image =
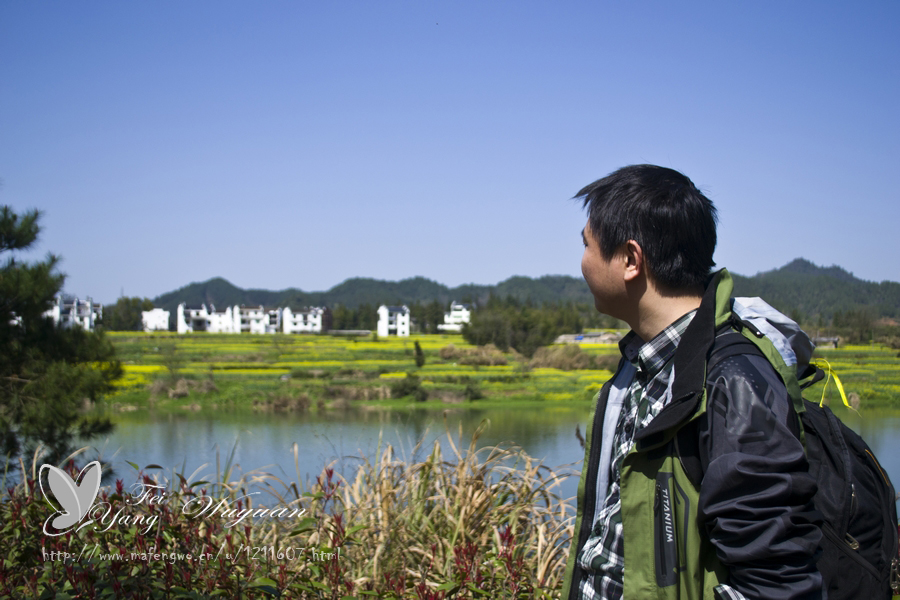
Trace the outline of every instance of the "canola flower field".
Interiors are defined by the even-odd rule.
[[[856,394],[859,398],[859,410],[900,409],[900,350],[880,345],[847,345],[837,349],[825,348],[817,349],[815,356],[825,359],[839,377],[847,394]],[[821,382],[805,390],[805,397],[813,402],[822,400],[825,382]],[[842,402],[834,384],[830,382],[824,394],[826,401],[832,406]]]
[[[465,364],[466,360],[442,359],[439,351],[451,345],[462,352],[474,348],[457,335],[414,335],[407,338],[353,338],[324,335],[153,334],[116,332],[109,334],[125,370],[116,393],[106,400],[114,406],[220,408],[254,407],[258,409],[285,407],[295,409],[345,406],[347,402],[386,405],[428,405],[467,402],[587,402],[612,374],[608,369],[572,370],[530,367],[528,359],[514,353],[494,351],[489,364]],[[614,366],[618,351],[616,344],[583,345],[582,353],[609,355]],[[188,394],[171,393],[179,380],[212,384],[182,386]],[[415,358],[416,341],[425,355],[425,365],[417,368]],[[397,389],[397,383],[410,379],[409,394]],[[424,399],[414,396],[415,387],[425,391]]]
[[[256,335],[145,333],[109,333],[125,370],[116,393],[105,400],[114,408],[128,409],[152,406],[157,409],[252,408],[256,410],[311,410],[358,405],[382,406],[437,405],[468,402],[488,404],[513,402],[541,404],[587,402],[612,374],[619,353],[616,344],[582,344],[581,353],[606,356],[605,368],[580,369],[537,367],[521,354],[493,352],[489,361],[442,358],[442,350],[451,345],[461,352],[475,349],[457,335],[416,335],[405,338],[344,337],[325,335]],[[875,345],[817,349],[816,357],[825,358],[840,378],[847,393],[858,396],[860,409],[900,409],[900,354],[896,349]],[[823,397],[824,381],[806,390],[805,397],[818,401]],[[833,405],[841,401],[833,381],[825,390],[825,400]],[[417,368],[414,348],[417,341],[425,355],[425,365]]]

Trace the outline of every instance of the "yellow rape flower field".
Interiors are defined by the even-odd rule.
[[[578,353],[596,358],[595,369],[537,366],[516,352],[494,353],[489,361],[458,356],[474,348],[457,335],[419,335],[406,338],[345,337],[325,335],[142,334],[144,333],[109,333],[123,364],[124,375],[117,383],[117,392],[106,400],[111,406],[129,409],[152,406],[159,409],[250,408],[257,410],[311,410],[353,407],[437,406],[476,402],[483,405],[525,403],[549,406],[587,405],[615,368],[619,350],[615,344],[583,344]],[[819,349],[815,356],[827,360],[862,410],[900,408],[900,357],[897,350],[881,346],[848,346],[836,349]],[[825,400],[832,404],[841,400],[832,382],[825,392]],[[811,400],[822,399],[822,382],[804,393]],[[426,363],[416,366],[416,342],[421,347]]]

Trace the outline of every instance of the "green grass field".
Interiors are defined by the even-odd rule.
[[[530,366],[528,360],[514,353],[494,354],[503,364],[463,364],[464,360],[441,358],[441,350],[451,344],[463,352],[472,348],[458,335],[428,335],[381,339],[302,335],[251,335],[110,333],[125,371],[117,392],[105,401],[118,409],[147,408],[165,409],[242,408],[260,410],[316,410],[354,405],[391,407],[408,406],[435,406],[471,402],[487,405],[515,402],[537,404],[587,402],[610,376],[619,352],[615,344],[581,345],[582,353],[608,356],[608,368],[567,370]],[[847,392],[859,395],[861,410],[900,408],[900,359],[896,350],[879,346],[848,346],[838,349],[820,349],[816,355],[827,360],[841,378]],[[427,359],[423,367],[416,368],[414,343],[418,341]],[[806,397],[815,401],[822,397],[822,382],[806,391]],[[833,383],[828,386],[825,397],[831,403],[841,402]],[[399,385],[410,375],[415,376],[404,389]]]

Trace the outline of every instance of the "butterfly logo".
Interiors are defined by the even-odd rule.
[[[51,497],[44,488],[44,471],[47,471],[47,481],[55,499],[61,508],[45,521],[43,529],[45,535],[52,536],[62,535],[85,517],[97,496],[99,490],[101,475],[100,463],[95,460],[85,466],[78,475],[77,483],[65,472],[54,466],[47,464],[42,465],[40,469],[40,480],[41,490],[45,498],[52,504]],[[48,532],[48,525],[52,525],[56,533]]]

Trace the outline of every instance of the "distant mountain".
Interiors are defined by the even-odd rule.
[[[779,272],[789,274],[797,275],[828,276],[849,283],[863,281],[856,278],[850,273],[836,265],[829,267],[820,267],[805,259],[798,258],[779,269],[759,274],[756,276],[761,276]]]
[[[261,304],[266,306],[280,304],[284,295],[297,294],[304,294],[300,291],[291,289],[278,292],[263,290],[245,290],[235,286],[223,278],[217,277],[201,283],[193,283],[174,291],[163,294],[153,299],[154,305],[171,311],[176,310],[178,305],[183,302],[190,306],[196,306],[201,304],[214,305],[220,309],[235,305],[257,305]]]
[[[798,312],[805,317],[820,315],[828,320],[837,312],[866,308],[876,317],[900,318],[900,283],[887,281],[879,283],[860,280],[839,266],[819,267],[801,257],[776,270],[759,273],[751,277],[735,276],[735,296],[760,296],[776,308],[788,314]]]
[[[512,296],[524,301],[529,299],[538,304],[562,301],[591,304],[592,298],[583,279],[567,276],[545,276],[535,279],[517,276],[493,286],[469,284],[451,288],[423,277],[416,277],[395,282],[364,278],[349,279],[324,292],[306,292],[294,288],[278,291],[242,289],[221,278],[191,284],[153,299],[154,305],[173,312],[182,301],[191,307],[201,304],[213,305],[221,310],[228,306],[239,305],[289,306],[294,309],[306,306],[333,306],[339,304],[353,308],[365,303],[372,305],[426,303],[436,300],[448,304],[452,301],[480,303],[486,301],[491,294],[503,297]]]
[[[364,278],[349,279],[324,292],[307,292],[294,288],[278,291],[242,289],[221,278],[195,283],[159,296],[153,300],[155,305],[174,312],[181,301],[191,305],[212,304],[220,309],[237,304],[293,307],[342,305],[353,308],[365,303],[372,305],[427,303],[433,300],[448,304],[452,300],[477,303],[486,301],[491,294],[502,297],[511,296],[523,301],[529,300],[538,304],[561,302],[592,304],[593,300],[582,278],[559,275],[549,275],[534,279],[522,276],[514,276],[495,285],[467,284],[451,288],[423,277],[416,277],[395,282]],[[780,268],[748,277],[734,274],[736,296],[759,296],[786,314],[799,313],[805,317],[820,315],[829,320],[835,312],[866,308],[877,317],[900,318],[900,283],[888,281],[877,283],[860,280],[839,266],[819,267],[801,257]]]

